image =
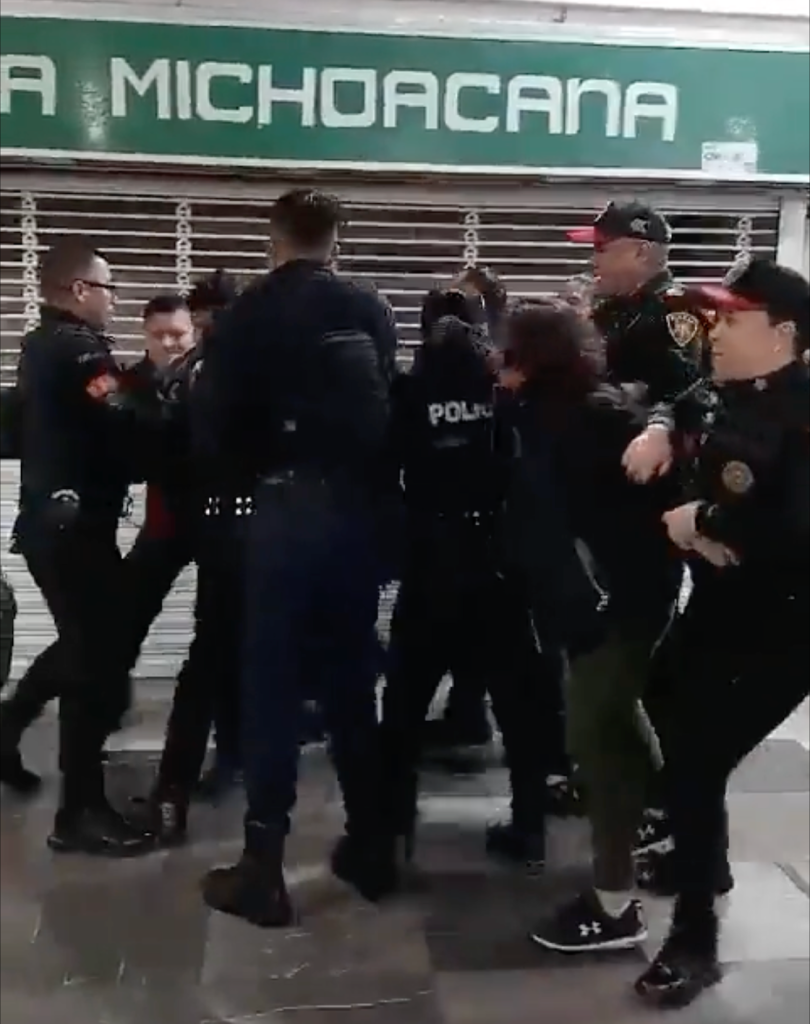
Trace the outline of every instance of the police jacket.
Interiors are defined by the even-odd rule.
[[[676,406],[682,427],[692,427],[683,447],[690,458],[690,483],[685,499],[701,501],[696,523],[700,533],[729,547],[738,557],[740,567],[722,570],[755,580],[802,591],[806,596],[808,585],[810,534],[810,385],[807,366],[797,361],[768,376],[751,381],[727,382],[712,389],[692,389]]]
[[[642,382],[646,387],[649,402],[654,405],[671,400],[685,390],[700,376],[699,359],[702,325],[697,315],[683,309],[672,310],[666,299],[675,286],[668,272],[658,275],[631,295],[606,298],[595,307],[593,314],[594,324],[604,340],[607,371],[611,380],[617,384]]]
[[[73,315],[47,306],[42,308],[41,323],[23,339],[18,375],[20,403],[21,510],[35,507],[61,491],[73,492],[82,510],[117,514],[121,512],[131,480],[138,447],[143,441],[143,432],[158,428],[150,412],[124,394],[122,373],[113,356],[109,339]]]
[[[493,434],[493,395],[495,380],[482,355],[476,348],[427,342],[418,353],[411,371],[397,379],[393,394],[393,447],[396,464],[401,471],[405,505],[412,515],[456,515],[475,512],[492,513],[502,501],[502,465],[496,457]]]
[[[324,265],[302,260],[283,265],[242,294],[219,322],[208,344],[196,386],[194,431],[198,453],[214,467],[220,480],[232,473],[242,479],[290,471],[375,485],[388,437],[390,381],[386,367],[395,350],[396,339],[389,316],[377,296],[335,275]]]

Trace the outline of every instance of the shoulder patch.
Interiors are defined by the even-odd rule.
[[[672,338],[679,346],[684,347],[694,341],[701,331],[701,323],[698,317],[692,313],[682,311],[667,313],[666,318],[667,327]]]
[[[741,495],[746,493],[753,487],[755,480],[754,473],[748,465],[740,461],[730,461],[723,466],[721,473],[721,480],[726,490],[735,495]]]

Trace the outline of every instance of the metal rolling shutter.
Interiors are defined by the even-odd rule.
[[[110,258],[120,290],[114,329],[123,356],[134,359],[140,351],[139,322],[141,307],[154,292],[184,289],[195,276],[223,267],[246,281],[266,269],[267,209],[284,185],[252,186],[168,178],[124,182],[119,176],[27,175],[11,188],[13,174],[5,173],[0,194],[0,373],[4,384],[13,380],[19,338],[36,313],[35,254],[61,235],[89,235]],[[340,269],[354,277],[374,281],[389,298],[397,314],[404,356],[418,343],[418,308],[425,289],[472,261],[489,265],[502,276],[514,297],[554,293],[570,277],[588,268],[588,249],[567,243],[565,229],[588,222],[608,197],[602,192],[579,189],[481,186],[463,190],[451,184],[427,183],[410,187],[356,182],[335,189],[348,198],[349,225],[341,243]],[[674,230],[673,269],[682,280],[716,280],[740,250],[776,253],[779,210],[776,197],[727,194],[722,200],[693,190],[649,197],[671,217]],[[53,636],[50,618],[20,559],[8,554],[7,541],[16,503],[17,466],[2,464],[2,562],[17,590],[21,608],[14,667],[18,670]],[[173,675],[187,650],[194,571],[182,576],[148,639],[138,674],[161,677]],[[130,544],[141,518],[141,495],[137,495],[133,520],[122,526],[122,543]]]

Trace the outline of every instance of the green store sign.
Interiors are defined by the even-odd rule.
[[[667,179],[722,179],[804,183],[810,179],[810,64],[808,53],[548,41],[452,38],[115,21],[4,17],[0,21],[0,140],[3,156],[59,157],[235,167],[355,168],[412,171],[625,176]]]

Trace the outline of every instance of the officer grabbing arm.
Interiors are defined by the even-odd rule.
[[[267,926],[288,926],[291,912],[282,872],[284,846],[296,793],[302,667],[305,658],[318,679],[347,817],[347,833],[333,855],[333,870],[373,900],[392,887],[394,869],[378,834],[376,684],[376,624],[380,567],[376,538],[377,488],[389,430],[389,383],[386,356],[392,340],[389,316],[376,294],[334,274],[330,264],[343,214],[336,199],[315,190],[297,189],[279,198],[270,215],[275,270],[240,296],[215,329],[196,387],[199,446],[224,470],[236,470],[255,482],[254,508],[246,544],[246,596],[242,675],[244,770],[248,802],[243,859],[234,867],[209,873],[203,891],[210,906]],[[318,637],[318,664],[312,664],[312,641]]]
[[[131,826],[106,803],[101,755],[107,737],[119,723],[129,698],[127,666],[121,664],[120,619],[124,589],[122,564],[116,533],[130,479],[130,456],[142,425],[140,409],[121,388],[121,375],[104,332],[112,311],[114,287],[107,259],[80,238],[56,244],[41,260],[41,291],[44,298],[40,325],[24,339],[19,369],[21,478],[20,513],[15,528],[19,548],[54,617],[59,639],[50,651],[48,672],[38,659],[21,681],[13,698],[4,704],[1,734],[3,781],[24,782],[18,750],[20,736],[44,701],[53,696],[54,676],[65,684],[59,688],[61,797],[50,845],[54,850],[123,856],[149,848],[152,839]]]
[[[692,454],[688,500],[663,516],[672,542],[693,557],[693,593],[665,643],[663,659],[669,702],[660,725],[675,847],[676,904],[672,931],[659,956],[637,984],[641,994],[659,1003],[682,1006],[719,979],[714,893],[730,888],[723,803],[728,777],[737,765],[789,715],[807,695],[810,661],[807,629],[810,558],[810,382],[801,355],[810,337],[810,285],[801,275],[763,258],[738,262],[720,288],[703,288],[694,298],[719,314],[710,338],[715,389],[703,395],[702,421],[683,447]],[[682,400],[694,407],[702,399],[695,390]]]

